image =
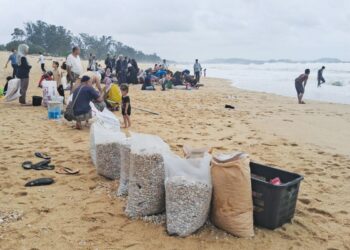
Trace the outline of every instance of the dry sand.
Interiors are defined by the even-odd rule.
[[[208,225],[192,236],[184,239],[168,236],[163,225],[157,225],[128,219],[123,212],[125,201],[115,198],[111,191],[116,189],[116,184],[97,175],[89,156],[89,130],[75,131],[67,122],[47,121],[47,113],[44,107],[20,107],[17,102],[6,104],[0,101],[0,124],[1,138],[0,145],[0,249],[350,249],[350,160],[350,106],[307,101],[308,105],[297,105],[295,99],[268,94],[245,91],[230,87],[225,80],[207,78],[202,81],[207,86],[197,91],[140,92],[140,86],[132,87],[130,94],[133,106],[160,112],[158,117],[134,109],[132,116],[132,131],[159,135],[179,154],[184,143],[195,146],[211,145],[218,151],[242,150],[248,152],[255,161],[271,164],[304,175],[305,179],[302,183],[294,221],[274,231],[255,228],[256,236],[252,239],[238,239]],[[36,150],[50,153],[57,167],[64,166],[82,169],[80,176],[60,176],[51,171],[37,172],[23,170],[19,165],[25,160],[35,160],[33,154]],[[30,59],[34,67],[31,74],[29,96],[41,93],[37,87],[40,71],[35,57]],[[57,181],[53,186],[25,188],[24,183],[36,177],[53,177]],[[5,212],[18,214],[1,222]],[[0,53],[0,66],[4,65],[7,54]],[[233,104],[237,110],[224,110],[224,104]],[[10,71],[1,69],[0,76],[1,82]]]

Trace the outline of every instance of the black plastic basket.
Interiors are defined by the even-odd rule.
[[[254,223],[255,225],[270,229],[275,229],[290,221],[294,216],[300,183],[304,178],[300,175],[275,168],[251,162],[250,165],[252,178],[251,176],[252,186],[254,210]],[[282,183],[281,185],[274,185],[269,183],[270,180],[275,178],[279,177]]]

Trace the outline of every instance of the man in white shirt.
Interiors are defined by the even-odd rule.
[[[83,72],[83,69],[80,58],[80,49],[79,47],[75,47],[72,49],[72,53],[68,56],[66,61],[67,71],[67,79],[71,86],[70,86],[72,91],[73,84],[75,83],[75,82]]]
[[[43,54],[44,53],[40,53],[40,55],[38,61],[38,63],[39,61],[41,65],[41,69],[44,74],[46,72],[45,67],[45,58]]]

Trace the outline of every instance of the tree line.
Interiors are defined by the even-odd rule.
[[[11,35],[12,39],[10,42],[4,45],[0,45],[0,50],[10,50],[14,48],[16,49],[20,43],[27,43],[30,47],[30,53],[34,54],[41,53],[48,54],[54,56],[63,56],[65,57],[70,53],[73,46],[79,46],[81,50],[81,58],[87,58],[91,52],[94,55],[99,59],[104,59],[109,52],[112,55],[117,55],[121,54],[130,58],[134,58],[138,61],[155,62],[159,62],[161,59],[156,53],[152,54],[146,54],[122,43],[114,40],[111,36],[95,36],[85,33],[81,33],[78,35],[74,35],[73,33],[62,26],[57,26],[38,20],[39,21],[25,23],[23,29],[16,27]]]

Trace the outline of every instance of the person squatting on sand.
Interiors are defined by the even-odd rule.
[[[308,78],[310,74],[310,69],[306,69],[304,74],[302,74],[297,78],[295,80],[295,87],[297,92],[298,102],[300,104],[305,104],[305,103],[302,99],[304,94],[306,85],[308,80]]]
[[[130,97],[128,96],[129,88],[127,84],[122,84],[120,87],[122,95],[122,113],[124,121],[124,128],[127,128],[131,126],[130,118],[131,114],[131,110]]]
[[[26,95],[29,83],[29,74],[32,67],[32,66],[28,64],[27,57],[26,57],[29,51],[29,46],[25,44],[20,44],[18,47],[18,52],[17,59],[18,65],[16,77],[20,79],[20,92],[21,96],[19,98],[19,103],[23,105],[27,105],[26,100]]]
[[[81,122],[84,121],[86,122],[86,126],[88,126],[88,122],[92,117],[92,113],[90,105],[90,101],[94,101],[98,103],[103,102],[102,96],[92,87],[92,81],[90,77],[88,76],[83,76],[80,85],[74,90],[73,95],[73,104],[75,101],[75,104],[73,108],[74,114],[74,120],[76,120],[76,128],[80,130],[82,126]]]

